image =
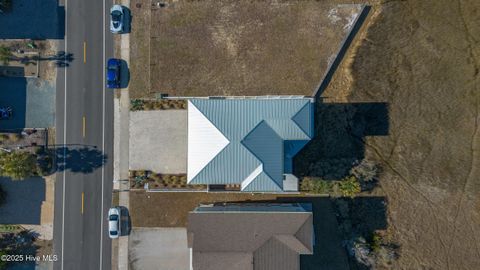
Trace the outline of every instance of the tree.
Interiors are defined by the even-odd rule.
[[[354,176],[350,176],[340,181],[339,186],[343,196],[354,197],[357,193],[361,192],[361,189],[359,181]]]
[[[1,47],[0,45],[0,60],[4,65],[8,64],[9,61],[13,55],[10,49],[10,48],[7,47],[2,45]]]
[[[2,153],[0,156],[0,174],[4,176],[9,177],[15,180],[23,179],[34,175],[37,169],[36,159],[34,155],[26,152],[12,152],[10,153]]]
[[[10,10],[12,5],[12,0],[0,0],[0,13],[2,13]]]

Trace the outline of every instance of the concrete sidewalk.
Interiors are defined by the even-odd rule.
[[[114,180],[113,187],[114,191],[119,192],[119,206],[129,208],[129,186],[128,181],[121,180],[128,180],[129,172],[129,123],[130,101],[128,87],[120,90],[120,99],[114,99]],[[129,234],[119,238],[118,241],[112,241],[112,269],[127,270],[129,265],[128,258]],[[130,64],[129,52],[130,34],[122,34],[120,42],[120,58]],[[123,0],[118,3],[128,8],[130,5],[130,0]]]

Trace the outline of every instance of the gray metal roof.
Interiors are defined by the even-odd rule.
[[[311,98],[296,98],[292,99],[191,99],[188,106],[195,106],[223,135],[230,142],[219,153],[194,176],[189,178],[191,184],[240,184],[261,165],[263,170],[243,189],[247,191],[281,191],[283,187],[283,174],[291,168],[292,157],[313,137],[313,102]]]

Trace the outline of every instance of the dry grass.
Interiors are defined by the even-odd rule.
[[[132,222],[132,226],[137,227],[185,227],[186,225],[188,212],[191,211],[201,203],[229,202],[244,201],[274,200],[279,196],[268,194],[232,193],[217,193],[195,192],[176,192],[168,193],[164,192],[150,193],[142,191],[130,191],[130,211]]]
[[[479,127],[480,97],[479,87],[480,53],[477,38],[480,34],[480,28],[478,22],[479,1],[436,1],[388,1],[374,6],[368,29],[347,56],[324,95],[330,97],[329,101],[354,102],[387,102],[389,110],[389,130],[386,136],[365,137],[365,157],[380,163],[384,170],[379,179],[382,193],[387,197],[391,240],[400,245],[400,259],[393,265],[379,268],[400,269],[477,269],[480,255],[480,233],[475,229],[480,223],[480,185]]]
[[[150,1],[138,0],[131,0],[130,4],[132,15],[132,20],[131,24],[132,30],[130,36],[130,64],[129,62],[130,75],[129,90],[131,98],[137,98],[145,96],[150,92],[150,46],[150,18],[151,14],[150,9]]]
[[[143,5],[140,9],[135,7],[137,1],[131,4],[134,19],[132,37],[132,83],[130,93],[132,98],[152,97],[154,93],[166,93],[173,96],[254,95],[311,95],[325,72],[329,59],[336,51],[346,32],[345,27],[360,7],[353,5],[342,5],[305,1],[278,2],[273,1],[172,1],[163,8],[154,9],[147,15]],[[144,58],[148,49],[151,53],[148,61]],[[150,33],[150,44],[145,44],[148,39],[146,33]],[[150,64],[150,74],[143,69]],[[150,27],[146,25],[151,17]]]

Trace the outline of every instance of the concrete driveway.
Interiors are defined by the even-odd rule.
[[[129,263],[132,270],[190,270],[190,253],[187,244],[187,235],[186,228],[133,228],[129,237]]]
[[[136,111],[130,113],[129,142],[129,170],[150,170],[158,173],[169,174],[177,174],[186,173],[187,155],[187,110],[159,110],[155,111]]]
[[[7,120],[3,120],[0,124],[0,129],[5,130],[10,130],[28,128],[46,128],[54,126],[55,114],[55,82],[45,80],[36,78],[26,78],[0,77],[0,106],[8,106],[12,108],[13,112],[13,117]]]

